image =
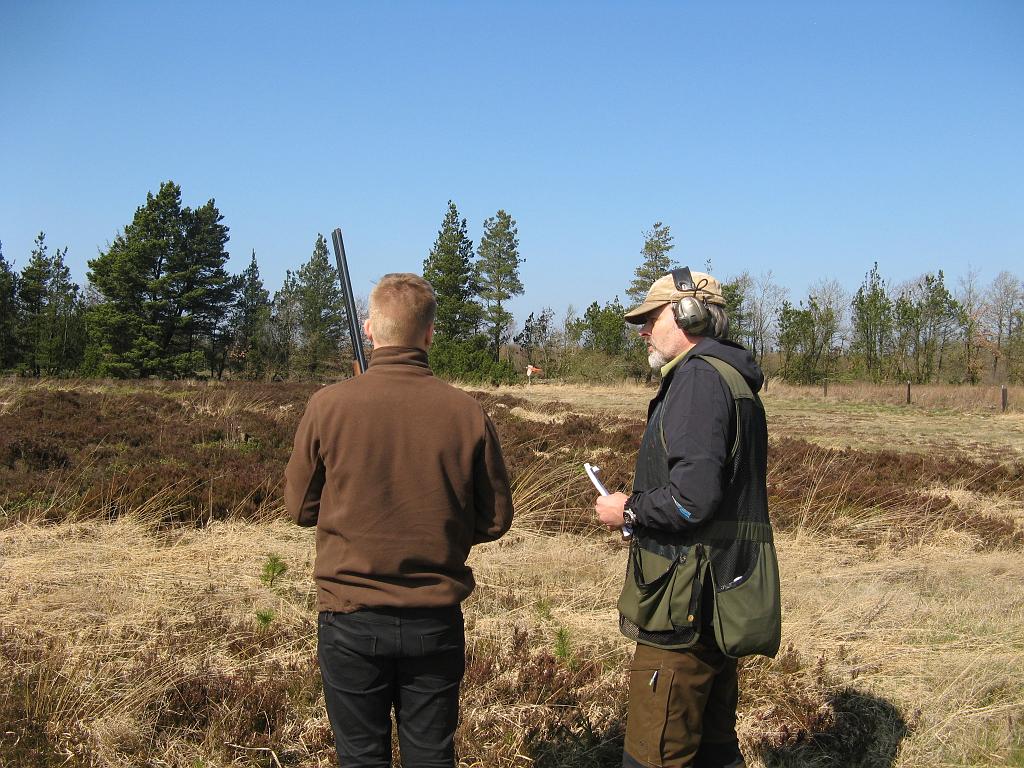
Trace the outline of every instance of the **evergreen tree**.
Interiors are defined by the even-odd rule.
[[[233,297],[234,282],[226,270],[228,230],[212,199],[196,210],[181,207],[180,188],[171,181],[162,183],[157,194],[148,193],[145,205],[138,208],[133,219],[106,252],[89,261],[89,279],[104,300],[90,309],[90,358],[98,374],[122,376],[166,375],[170,376],[192,375],[203,366],[204,351],[212,363],[220,354],[224,322]]]
[[[287,378],[291,376],[296,363],[301,336],[301,304],[298,283],[294,274],[288,269],[280,291],[275,292],[271,306],[269,349],[275,378]]]
[[[852,300],[852,328],[853,332],[852,351],[862,357],[866,371],[871,378],[877,381],[882,378],[884,361],[892,344],[893,320],[893,304],[884,281],[879,274],[876,261]]]
[[[177,343],[185,345],[180,351],[190,360],[196,359],[198,351],[206,351],[208,368],[219,376],[223,369],[230,337],[228,321],[237,288],[237,280],[226,271],[228,228],[222,224],[223,217],[212,199],[198,209],[192,210],[185,208],[182,213],[185,224],[185,254],[181,262],[168,264],[173,301],[184,320],[181,324],[183,337]],[[168,346],[173,348],[173,340]]]
[[[483,235],[478,248],[477,277],[480,297],[485,301],[483,315],[494,359],[498,361],[501,345],[508,340],[508,328],[514,317],[503,305],[512,297],[521,294],[525,291],[519,275],[519,264],[525,260],[519,256],[517,227],[514,219],[503,210],[498,210],[495,217],[485,219]]]
[[[0,371],[12,368],[19,362],[17,332],[19,317],[17,300],[18,296],[18,276],[12,265],[5,260],[0,245]]]
[[[669,272],[675,267],[669,256],[669,252],[674,246],[669,226],[659,221],[655,223],[651,229],[643,232],[645,240],[641,253],[643,262],[635,269],[634,278],[626,292],[627,296],[633,304],[641,303],[652,283],[660,277]]]
[[[466,219],[461,219],[454,203],[449,200],[448,209],[432,249],[423,264],[423,277],[433,286],[437,300],[437,312],[435,326],[438,341],[469,341],[478,331],[481,318],[481,308],[475,298],[478,292],[473,263],[473,245],[467,234]]]
[[[79,288],[71,279],[70,270],[65,263],[67,247],[55,251],[50,260],[46,304],[44,316],[41,350],[41,367],[44,372],[52,375],[79,369],[84,352],[85,340],[84,310],[79,297]]]
[[[314,377],[320,376],[333,364],[336,368],[342,349],[342,343],[347,325],[344,297],[336,268],[330,263],[328,247],[324,237],[319,233],[310,260],[299,269],[297,282],[300,305],[300,323],[302,342],[302,366],[307,376]]]
[[[32,253],[18,280],[18,322],[17,331],[18,345],[22,352],[23,364],[28,371],[37,376],[41,373],[39,361],[46,292],[49,280],[49,262],[44,232],[40,232],[35,241]]]
[[[46,363],[44,350],[47,340],[47,310],[52,272],[52,264],[45,241],[45,233],[40,232],[35,239],[34,247],[28,262],[22,271],[18,283],[19,320],[17,334],[26,370],[36,377],[40,375]]]
[[[945,286],[943,270],[939,270],[936,275],[926,274],[902,293],[897,299],[894,306],[895,329],[899,347],[905,360],[907,374],[917,383],[928,383],[940,375],[943,367],[946,343],[956,329],[960,313],[959,305]]]
[[[35,377],[44,374],[53,375],[76,369],[81,362],[83,326],[77,285],[71,280],[70,271],[65,263],[66,247],[50,254],[45,241],[45,234],[40,232],[29,260],[17,282],[18,321],[16,325],[17,346],[22,352],[22,366]]]
[[[254,249],[249,265],[238,278],[238,290],[231,314],[230,325],[232,338],[230,360],[231,368],[249,378],[260,378],[265,372],[267,363],[266,356],[266,342],[267,328],[270,318],[270,298],[260,276]]]
[[[749,319],[747,315],[750,294],[752,290],[752,279],[748,272],[744,272],[732,280],[721,284],[723,298],[726,303],[725,309],[729,319],[729,338],[735,339],[749,348],[752,344]]]
[[[586,310],[582,319],[584,330],[582,340],[586,348],[602,352],[614,358],[623,355],[628,349],[627,327],[623,316],[625,311],[616,295],[612,302],[606,303],[603,308],[595,301]]]
[[[828,294],[831,286],[823,283],[818,291],[813,290],[808,297],[806,307],[802,301],[797,308],[788,301],[784,301],[779,312],[779,343],[783,365],[782,374],[785,378],[803,383],[818,383],[828,378],[839,356],[837,340],[842,319],[836,306],[835,297]]]
[[[534,351],[540,351],[544,356],[541,364],[548,365],[547,350],[550,343],[553,331],[552,323],[554,318],[554,311],[549,307],[545,307],[538,316],[531,312],[524,325],[522,332],[515,336],[514,342],[520,346],[526,354],[528,363],[534,363]]]

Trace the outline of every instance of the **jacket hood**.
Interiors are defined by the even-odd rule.
[[[750,352],[742,346],[732,341],[724,340],[718,340],[708,337],[702,337],[689,353],[693,355],[703,355],[717,358],[727,363],[737,370],[745,379],[753,392],[759,392],[764,382],[764,374]]]

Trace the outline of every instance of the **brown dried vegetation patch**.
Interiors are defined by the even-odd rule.
[[[313,543],[309,533],[281,523],[280,479],[296,425],[313,385],[196,385],[159,383],[128,385],[7,386],[0,400],[0,552],[5,568],[0,599],[0,768],[68,766],[322,766],[334,762],[317,669],[310,586]],[[905,452],[830,449],[780,433],[769,446],[770,505],[779,533],[787,648],[774,660],[743,661],[739,735],[751,767],[1013,765],[1024,753],[1019,724],[1024,719],[1020,553],[1023,493],[1022,465],[992,451]],[[621,544],[593,524],[593,490],[579,467],[585,459],[599,463],[611,488],[627,487],[644,424],[640,409],[587,411],[566,392],[545,403],[504,391],[474,393],[496,422],[513,477],[519,517],[511,535],[474,553],[478,588],[466,604],[469,647],[458,746],[461,766],[607,768],[620,764],[628,643],[616,631],[614,606],[626,559]],[[260,583],[260,567],[271,552],[279,553],[289,569],[274,585]]]
[[[281,514],[281,478],[295,427],[314,385],[267,384],[204,386],[162,383],[157,387],[109,390],[93,386],[29,387],[13,396],[0,433],[0,509],[7,523],[143,515],[160,524],[203,524],[222,519],[264,519]],[[783,435],[772,442],[769,457],[770,506],[779,528],[841,536],[865,543],[884,541],[903,546],[947,529],[973,536],[983,548],[1017,546],[1023,541],[1020,523],[1012,513],[979,503],[965,515],[957,495],[940,493],[943,487],[1018,503],[1024,498],[1024,463],[994,452],[938,451],[918,453],[827,448]],[[538,406],[509,393],[473,392],[496,422],[514,479],[530,483],[545,478],[530,522],[547,531],[592,531],[593,492],[579,466],[584,460],[599,463],[610,488],[628,488],[644,424],[640,415],[617,416],[608,412],[580,413],[564,402],[547,402],[534,418],[523,413]]]

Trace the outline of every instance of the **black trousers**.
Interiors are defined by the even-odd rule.
[[[395,712],[403,768],[452,768],[454,764],[454,736],[459,716],[458,697],[465,666],[464,622],[459,605],[445,608],[366,609],[350,613],[320,612],[318,624],[318,658],[322,676],[327,710],[341,768],[391,768],[391,709]]]

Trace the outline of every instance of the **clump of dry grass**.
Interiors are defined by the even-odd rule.
[[[598,765],[614,765],[620,762],[625,707],[622,669],[610,674],[600,662],[587,657],[584,648],[574,649],[564,641],[554,651],[548,646],[550,639],[533,630],[515,630],[505,643],[480,638],[469,646],[463,700],[464,717],[460,745],[460,766],[544,766],[548,768],[581,768]]]

